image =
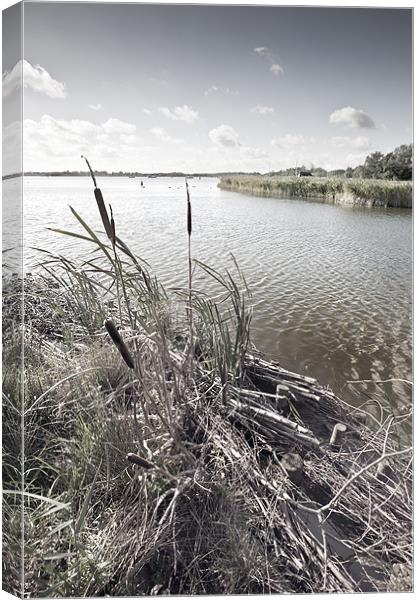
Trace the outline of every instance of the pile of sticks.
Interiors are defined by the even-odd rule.
[[[232,487],[241,487],[241,495],[249,513],[258,514],[264,523],[264,543],[278,557],[286,558],[287,575],[276,582],[271,572],[271,591],[385,591],[395,568],[411,569],[412,560],[412,447],[396,442],[403,427],[411,417],[411,413],[398,417],[384,413],[381,423],[365,410],[352,407],[310,378],[290,372],[256,355],[247,354],[245,360],[245,376],[240,385],[228,385],[227,393],[223,394],[221,381],[212,384],[210,396],[202,394],[193,412],[194,435],[205,447],[205,452]],[[208,486],[208,472],[200,482]]]

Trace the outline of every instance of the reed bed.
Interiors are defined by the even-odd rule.
[[[64,233],[91,241],[92,257],[78,263],[44,251],[45,275],[26,278],[24,299],[27,326],[20,328],[20,281],[6,281],[4,297],[5,327],[3,473],[5,523],[3,553],[4,587],[10,592],[35,597],[318,592],[411,590],[412,550],[412,452],[406,430],[412,414],[395,415],[347,405],[311,378],[290,372],[262,356],[250,342],[251,298],[244,277],[233,260],[231,272],[221,273],[197,260],[194,266],[216,280],[222,293],[215,299],[193,288],[190,269],[186,289],[177,291],[175,302],[143,262],[118,238],[116,224],[98,234],[73,210],[80,230]],[[21,513],[25,521],[24,580],[19,584],[19,526]],[[186,243],[193,233],[189,195]],[[24,398],[16,384],[16,373],[26,377]],[[26,356],[24,373],[19,359],[22,334]],[[20,452],[22,410],[24,418],[24,458]],[[25,478],[20,478],[23,457]]]
[[[326,202],[373,207],[383,207],[412,208],[412,183],[395,181],[363,179],[345,179],[318,177],[233,176],[221,177],[219,185],[221,189],[255,195],[271,197],[276,197],[310,199],[319,199]]]

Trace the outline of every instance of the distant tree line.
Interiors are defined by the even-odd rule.
[[[301,171],[310,171],[313,176],[320,177],[359,178],[397,180],[412,180],[413,156],[413,144],[408,145],[402,145],[398,147],[393,151],[385,155],[380,152],[374,152],[367,156],[363,165],[360,165],[354,168],[350,167],[329,171],[319,167],[308,168],[304,165],[296,168],[290,168],[272,173],[273,174],[283,176],[292,176]]]
[[[211,177],[221,177],[227,175],[256,175],[261,176],[260,172],[235,171],[229,172],[202,172],[196,173],[174,172],[163,172],[149,173],[118,171],[111,171],[95,170],[95,175],[98,177],[102,176],[111,177],[135,177],[139,178],[154,177]],[[73,176],[78,177],[83,176],[90,177],[89,171],[29,171],[13,173],[1,176],[3,180],[24,176],[43,176],[64,177]]]
[[[374,152],[367,156],[363,165],[328,171],[320,167],[308,167],[304,165],[298,167],[269,172],[266,175],[293,176],[302,171],[309,171],[313,176],[320,177],[353,178],[396,180],[412,180],[413,144],[398,146],[394,151],[384,155],[380,152]],[[96,176],[131,177],[147,177],[151,175],[155,177],[183,177],[187,176],[218,177],[230,175],[262,175],[258,172],[241,172],[235,171],[211,173],[185,173],[181,172],[159,173],[147,173],[116,171],[112,172],[102,171],[96,171]],[[27,176],[89,176],[89,171],[66,171],[37,172],[32,171],[23,173]],[[22,172],[5,175],[1,179],[7,179],[21,176]]]

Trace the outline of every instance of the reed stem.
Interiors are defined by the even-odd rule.
[[[192,224],[192,212],[189,189],[187,179],[185,178],[187,201],[187,222],[188,244],[188,305],[187,310],[189,325],[190,348],[191,358],[191,375],[193,370],[193,326],[192,303],[192,261],[191,246]]]
[[[111,224],[112,238],[111,240],[113,249],[115,265],[115,271],[116,269],[115,275],[117,294],[117,298],[119,313],[119,317],[120,323],[122,326],[122,312],[120,294],[119,282],[119,278],[118,273],[119,269],[117,268],[118,264],[118,259],[116,249],[116,233],[115,222],[113,216],[113,211],[111,205],[109,205],[111,216]]]

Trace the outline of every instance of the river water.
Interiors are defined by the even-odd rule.
[[[411,379],[412,361],[412,214],[409,210],[351,208],[304,201],[255,197],[219,190],[216,178],[190,180],[193,217],[193,256],[218,269],[233,266],[230,253],[234,254],[247,279],[253,295],[253,340],[259,348],[286,368],[312,376],[352,402],[360,403],[378,388],[383,399],[398,409],[410,403],[410,387],[402,382],[390,382],[379,386],[368,384],[346,384],[354,380]],[[145,188],[141,188],[139,179],[103,177],[99,181],[106,203],[112,204],[119,236],[150,265],[166,286],[187,286],[187,249],[185,188],[183,180],[166,178],[144,179]],[[41,257],[32,247],[44,248],[83,260],[91,245],[48,231],[47,226],[82,232],[67,206],[72,205],[94,229],[102,230],[93,194],[92,181],[86,177],[26,177],[24,185],[24,217],[25,269],[32,271]],[[5,212],[3,247],[10,249],[16,244],[17,206]],[[8,180],[3,183],[5,201],[18,191],[18,180]],[[12,249],[2,255],[9,269],[16,270]]]

